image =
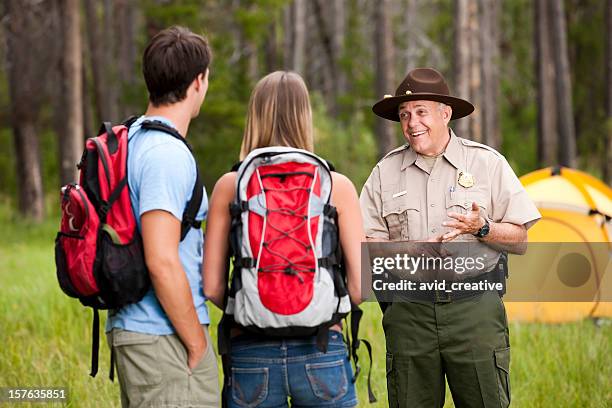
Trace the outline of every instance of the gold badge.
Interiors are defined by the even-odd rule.
[[[404,93],[407,95],[413,94],[412,93],[412,91],[408,90]]]
[[[461,170],[459,174],[458,181],[459,185],[464,186],[462,187],[468,188],[472,187],[475,183],[474,177],[469,173],[462,171]]]

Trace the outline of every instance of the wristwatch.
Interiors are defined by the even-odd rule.
[[[476,233],[472,234],[478,238],[483,238],[489,234],[490,230],[490,225],[486,217],[484,219],[485,221],[485,223]]]

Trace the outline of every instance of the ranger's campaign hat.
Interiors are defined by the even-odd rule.
[[[407,101],[422,100],[427,100],[440,102],[450,106],[452,109],[452,115],[451,120],[457,119],[469,115],[474,111],[474,107],[470,102],[450,95],[450,90],[443,76],[436,70],[432,68],[417,68],[409,72],[397,89],[394,95],[386,95],[372,107],[373,112],[380,117],[390,120],[399,122],[398,108],[400,104]]]

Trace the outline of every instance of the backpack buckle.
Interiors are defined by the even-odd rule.
[[[107,201],[104,201],[100,204],[99,209],[99,215],[101,220],[105,220],[107,214],[110,208],[110,206]]]

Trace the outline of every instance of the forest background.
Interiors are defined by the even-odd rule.
[[[84,139],[95,135],[101,120],[117,122],[145,110],[147,95],[141,73],[141,56],[145,44],[160,29],[178,23],[207,36],[213,49],[209,92],[201,113],[190,128],[188,139],[193,144],[209,193],[218,177],[237,160],[249,95],[257,80],[272,70],[285,69],[300,72],[311,91],[316,132],[316,150],[349,176],[360,189],[376,161],[386,152],[404,142],[398,125],[378,118],[371,111],[371,105],[385,94],[393,94],[396,86],[410,69],[422,66],[434,66],[448,78],[453,93],[474,102],[476,113],[451,125],[460,136],[486,143],[503,152],[518,176],[547,165],[560,164],[580,168],[610,183],[612,176],[611,116],[612,85],[611,36],[612,1],[608,0],[455,0],[294,0],[180,0],[2,0],[0,23],[0,197],[7,206],[18,210],[15,217],[43,220],[47,208],[56,208],[59,186],[75,179]]]

